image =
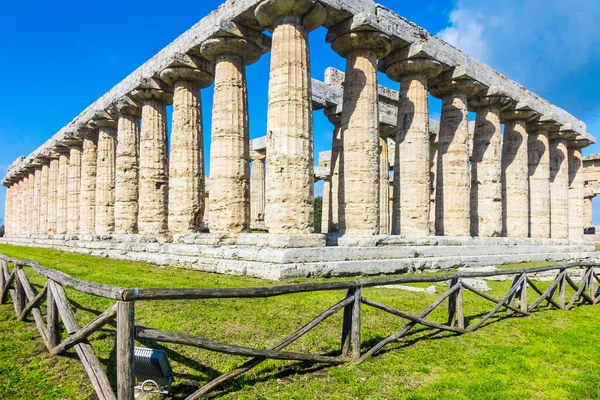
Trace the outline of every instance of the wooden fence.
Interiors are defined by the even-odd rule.
[[[133,399],[134,390],[133,353],[135,339],[182,344],[222,353],[250,357],[251,359],[233,370],[214,379],[187,398],[200,399],[225,382],[255,367],[266,359],[291,360],[316,363],[339,364],[350,362],[362,362],[390,343],[404,336],[417,325],[462,334],[474,331],[502,308],[516,315],[527,316],[544,302],[550,307],[568,310],[578,301],[593,305],[600,301],[594,287],[600,280],[593,268],[600,266],[599,262],[573,263],[534,268],[491,272],[465,272],[435,276],[404,276],[252,288],[129,289],[84,281],[55,270],[46,268],[34,261],[16,260],[0,254],[0,304],[4,303],[9,293],[19,322],[31,315],[49,352],[54,355],[59,355],[72,348],[76,351],[100,399]],[[297,293],[344,290],[345,294],[341,300],[271,348],[267,349],[232,345],[189,334],[170,332],[135,326],[135,302],[150,300],[180,300],[234,298],[263,298]],[[385,285],[449,281],[449,289],[417,316],[362,296],[365,288]],[[334,356],[284,351],[284,349],[328,318],[343,309],[343,322],[339,355]],[[363,352],[361,345],[361,307],[363,303],[409,321],[402,329]],[[116,318],[117,380],[115,393],[101,365],[87,340],[90,335]],[[116,300],[115,304],[82,328],[75,318],[63,287],[68,287],[90,295]],[[513,276],[513,282],[507,294],[499,300],[465,283],[464,278],[492,277],[500,275]],[[470,326],[465,323],[465,309],[462,296],[465,289],[493,303],[493,308],[477,322]],[[530,280],[529,275],[556,270],[555,279],[544,292]],[[448,298],[448,320],[443,324],[430,321],[425,318],[443,303]],[[39,293],[30,283],[22,267],[31,267],[37,273],[47,279]],[[567,269],[585,268],[584,274],[577,285],[567,273]],[[528,286],[540,296],[529,304],[527,296]],[[61,341],[59,334],[60,321],[69,335]],[[575,292],[569,300],[564,294],[568,284]],[[40,309],[46,299],[46,322]]]

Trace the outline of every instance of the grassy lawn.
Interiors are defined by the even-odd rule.
[[[595,350],[600,342],[600,306],[577,306],[571,311],[540,309],[529,318],[509,317],[502,311],[474,333],[459,335],[418,327],[407,337],[386,347],[374,357],[362,364],[331,367],[293,362],[268,361],[213,393],[213,398],[258,399],[348,399],[509,399],[600,399],[600,357]],[[152,328],[197,334],[216,340],[247,346],[270,347],[343,298],[342,291],[290,295],[267,299],[244,299],[144,302],[136,302],[136,324]],[[26,323],[17,322],[12,305],[0,305],[0,399],[84,399],[95,398],[87,377],[74,352],[70,351],[67,357],[53,357],[48,354],[31,319]],[[246,277],[226,276],[152,266],[148,264],[96,258],[54,251],[0,245],[0,252],[21,259],[34,259],[46,267],[58,269],[78,278],[125,287],[244,287],[280,284]],[[204,383],[244,362],[245,358],[213,353],[190,347],[168,344],[138,343],[138,345],[167,349],[175,374],[174,398],[182,398]],[[339,350],[342,316],[341,311],[285,350],[326,353]],[[417,315],[448,288],[438,283],[437,294],[416,293],[389,289],[371,288],[364,291],[364,296]],[[406,321],[363,305],[362,335],[363,351],[385,337],[399,330]],[[107,368],[109,378],[114,385],[115,354],[114,327],[109,325],[92,336],[90,341],[98,357]],[[65,289],[82,326],[110,306],[112,301],[93,297]],[[492,307],[492,303],[465,292],[465,313],[471,325]],[[502,298],[507,291],[511,282],[489,282],[492,297]],[[444,303],[428,319],[443,323],[447,312]],[[44,281],[30,269],[25,269],[31,281],[40,288]],[[540,282],[539,287],[544,290],[550,283]],[[536,299],[534,291],[529,291],[529,299]]]

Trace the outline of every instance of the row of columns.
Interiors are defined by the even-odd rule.
[[[259,24],[272,31],[266,160],[253,165],[257,178],[264,172],[264,191],[251,193],[248,103],[245,67],[259,59],[263,50],[247,37],[222,36],[208,40],[198,49],[203,58],[191,57],[192,62],[175,65],[160,72],[160,79],[143,85],[77,133],[72,143],[62,143],[11,186],[7,198],[12,210],[8,233],[40,234],[110,234],[173,235],[200,231],[204,205],[203,139],[200,90],[215,81],[211,151],[210,232],[236,234],[250,230],[252,196],[259,204],[256,219],[262,218],[270,234],[309,234],[313,232],[314,156],[311,86],[308,33],[325,22],[325,10],[316,0],[264,0],[254,11]],[[490,236],[578,238],[582,235],[583,191],[580,148],[566,146],[564,139],[551,139],[545,126],[528,127],[538,115],[527,109],[506,108],[511,100],[469,78],[454,76],[434,60],[408,57],[405,49],[393,51],[391,37],[368,29],[353,31],[343,22],[329,29],[327,38],[335,51],[347,59],[342,108],[328,115],[335,125],[327,210],[328,230],[353,235],[395,234],[412,235]],[[380,140],[377,72],[379,68],[401,85],[396,136],[392,213],[387,216],[389,193],[386,143]],[[430,158],[428,92],[442,99],[442,112],[435,161]],[[468,156],[468,108],[477,112],[473,159]],[[173,102],[171,149],[167,145],[166,106]],[[431,164],[435,175],[435,210],[431,211]],[[504,135],[500,136],[500,123],[505,125]],[[436,213],[432,227],[430,213]]]

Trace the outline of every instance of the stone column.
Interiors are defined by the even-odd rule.
[[[265,155],[254,152],[250,156],[252,162],[252,166],[250,184],[250,194],[251,225],[253,228],[260,229],[265,229],[264,221],[265,203],[265,163],[264,165]]]
[[[331,181],[330,183],[331,177],[323,180],[323,195],[322,202],[321,225],[321,233],[328,233],[329,225],[330,224],[329,219],[330,213],[329,213],[331,201]]]
[[[529,207],[528,138],[526,130],[526,122],[537,116],[535,112],[528,110],[506,110],[501,114],[502,120],[505,124],[503,139],[502,160],[502,178],[503,236],[522,238],[528,237],[529,229]]]
[[[593,225],[593,209],[592,205],[593,205],[592,201],[595,196],[589,197],[589,196],[584,198],[584,226],[585,228],[590,227]]]
[[[346,59],[346,71],[344,83],[344,94],[341,123],[341,132],[342,150],[339,156],[340,168],[338,195],[339,229],[340,233],[373,235],[379,233],[380,217],[380,175],[378,94],[377,61],[390,52],[390,38],[384,34],[366,31],[354,32],[339,32],[334,28],[329,31],[327,39],[332,43],[332,49]]]
[[[325,231],[329,233],[334,233],[339,231],[339,215],[338,210],[339,203],[344,201],[343,197],[340,198],[339,188],[340,166],[340,155],[343,148],[341,137],[341,107],[338,106],[331,109],[326,109],[325,114],[334,127],[332,139],[332,147],[330,165],[330,202],[327,210],[328,218],[328,229]]]
[[[95,235],[109,235],[114,233],[115,223],[114,213],[115,191],[115,183],[116,127],[116,123],[114,120],[103,119],[92,122],[98,129],[97,163],[96,184],[95,230]]]
[[[67,219],[67,233],[71,235],[79,234],[80,210],[81,177],[82,144],[79,140],[75,140],[69,143],[70,147],[69,160],[68,183],[68,198],[67,202],[68,206]]]
[[[379,189],[380,187],[379,196],[379,203],[380,213],[379,222],[380,226],[379,231],[380,234],[388,235],[391,233],[389,224],[390,218],[389,197],[390,199],[389,184],[389,164],[388,145],[386,139],[380,138],[380,159],[379,182],[380,180]]]
[[[115,112],[118,116],[117,131],[117,141],[115,167],[115,202],[114,206],[115,228],[115,234],[134,234],[138,233],[139,163],[139,143],[141,110],[132,100],[125,98],[117,107]]]
[[[48,235],[57,235],[57,194],[58,188],[59,162],[60,155],[54,150],[50,157],[49,171],[48,176],[48,206],[47,219]]]
[[[205,188],[204,175],[204,144],[202,118],[202,103],[200,90],[211,85],[213,81],[214,68],[204,60],[194,58],[198,68],[184,67],[171,67],[161,72],[161,79],[174,86],[171,141],[169,171],[169,204],[168,227],[171,235],[199,232],[202,224],[204,207],[203,201]]]
[[[260,49],[249,41],[240,38],[220,37],[205,42],[202,47],[202,55],[215,63],[215,85],[213,105],[210,169],[211,181],[210,204],[210,218],[209,225],[211,233],[226,233],[235,234],[249,231],[250,219],[249,124],[245,67],[258,60],[261,54]]]
[[[396,51],[382,61],[382,68],[390,79],[400,82],[400,91],[397,128],[395,140],[396,144],[394,162],[394,196],[393,200],[391,233],[421,236],[427,236],[431,234],[430,211],[430,144],[428,94],[428,80],[438,75],[443,68],[439,62],[428,59],[406,59],[405,48]]]
[[[61,147],[59,151],[59,163],[57,179],[56,210],[56,234],[63,235],[67,233],[67,212],[68,190],[69,153],[71,151],[66,147]]]
[[[98,136],[97,131],[87,129],[81,133],[83,141],[81,176],[80,209],[80,234],[87,235],[94,234],[95,228],[96,179],[97,159],[97,142]]]
[[[489,92],[485,95],[469,100],[470,107],[476,110],[476,118],[473,142],[473,151],[471,159],[471,189],[470,196],[471,218],[471,235],[483,237],[499,237],[502,233],[502,194],[501,171],[501,154],[502,140],[500,122],[500,111],[511,103],[510,99],[498,93],[494,94]]]
[[[12,199],[14,191],[14,184],[7,183],[6,186],[5,207],[4,224],[4,237],[8,237],[12,236],[12,214],[11,216],[12,208]]]
[[[139,172],[139,206],[138,231],[140,235],[163,236],[168,233],[168,163],[166,105],[172,101],[172,94],[161,89],[149,88],[143,88],[134,91],[133,96],[142,102],[142,124],[140,134]]]
[[[32,231],[32,235],[38,235],[42,234],[40,231],[40,211],[41,201],[40,197],[41,189],[41,163],[37,163],[35,166],[34,178],[33,185],[34,189],[33,200],[33,218],[31,227]]]
[[[568,227],[569,231],[568,238],[571,240],[582,240],[584,232],[583,209],[584,190],[583,169],[583,165],[581,149],[576,142],[568,142],[568,163],[569,177],[568,200]]]
[[[26,232],[29,237],[36,234],[34,230],[35,210],[35,188],[36,190],[35,181],[35,170],[30,170],[28,181],[28,199],[26,203],[26,207],[24,212],[26,213]]]
[[[39,230],[41,235],[48,235],[48,195],[49,173],[49,163],[46,159],[42,166],[41,175],[40,200],[39,225]]]
[[[567,143],[565,138],[558,136],[554,136],[550,141],[550,187],[551,199],[550,203],[551,207],[551,235],[552,239],[567,239],[569,235],[568,222],[569,177],[569,173],[567,149]]]
[[[431,93],[435,96],[442,99],[442,110],[441,114],[437,161],[436,186],[436,234],[450,236],[470,236],[470,182],[468,136],[468,120],[467,97],[472,96],[483,89],[479,83],[470,79],[457,80],[441,75],[438,83],[431,88]]]
[[[270,233],[279,234],[309,234],[314,232],[313,210],[314,194],[313,160],[314,154],[310,64],[308,48],[308,32],[320,26],[324,21],[326,15],[325,10],[316,0],[300,0],[292,2],[284,0],[265,0],[255,9],[255,15],[261,25],[273,30],[272,39],[271,65],[269,85],[266,175],[266,197],[265,220]]]
[[[529,219],[529,227],[530,237],[535,238],[551,238],[551,232],[550,177],[550,149],[548,132],[554,128],[558,128],[554,122],[547,121],[545,122],[533,122],[527,126],[528,132],[529,190],[529,208],[530,212]]]

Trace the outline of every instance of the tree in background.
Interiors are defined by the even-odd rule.
[[[321,233],[322,210],[322,202],[323,198],[319,196],[314,199],[314,229],[315,233]]]

